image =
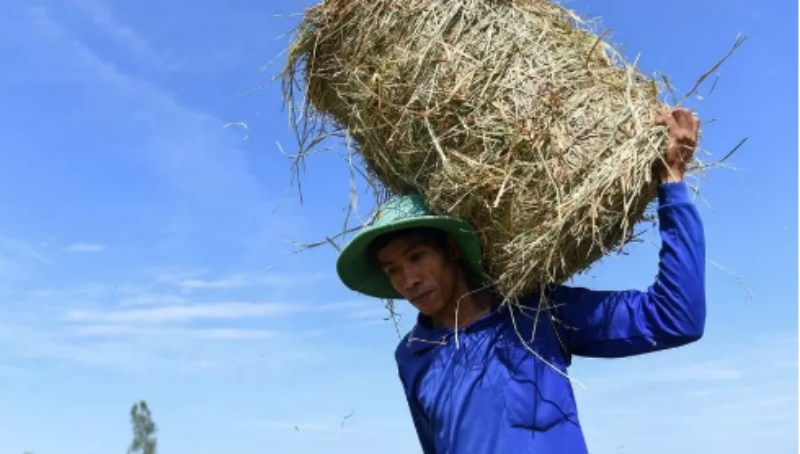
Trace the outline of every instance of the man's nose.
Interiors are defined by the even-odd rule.
[[[411,290],[421,284],[422,280],[422,274],[410,267],[404,270],[404,286],[406,290]]]

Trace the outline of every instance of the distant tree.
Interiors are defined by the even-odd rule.
[[[151,417],[151,413],[145,401],[141,400],[138,404],[134,404],[130,411],[133,434],[133,439],[128,450],[128,454],[138,453],[145,454],[156,454],[157,450],[157,442],[155,436],[156,426]]]

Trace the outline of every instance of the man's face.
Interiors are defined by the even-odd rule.
[[[459,257],[458,249],[451,240],[452,253],[448,255],[429,239],[416,236],[395,238],[377,253],[377,259],[396,290],[423,314],[434,318],[449,309],[453,309],[460,276],[457,265]]]

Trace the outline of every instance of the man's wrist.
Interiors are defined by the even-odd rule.
[[[683,180],[663,182],[658,186],[658,195],[659,203],[661,206],[679,203],[690,203],[690,199],[688,187]]]
[[[678,176],[669,175],[667,176],[662,176],[660,179],[660,184],[678,183],[683,182],[683,181],[682,177]]]
[[[659,172],[659,179],[662,184],[683,182],[684,171],[681,169],[668,168]]]

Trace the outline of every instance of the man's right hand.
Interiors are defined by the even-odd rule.
[[[657,119],[656,124],[668,127],[668,142],[663,161],[659,160],[655,162],[654,169],[655,175],[660,179],[661,183],[676,182],[682,181],[686,170],[686,164],[692,157],[696,147],[699,133],[700,122],[699,118],[687,109],[681,108],[665,112]]]

